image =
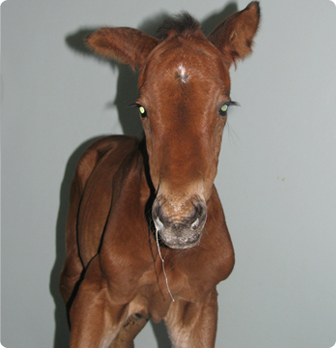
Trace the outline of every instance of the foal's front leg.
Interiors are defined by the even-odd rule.
[[[203,303],[188,302],[183,300],[177,300],[172,303],[165,320],[171,341],[174,348],[211,348],[215,346],[215,342],[217,326],[217,314],[218,310],[217,303],[217,292],[214,288]]]
[[[134,348],[134,340],[137,335],[146,324],[147,323],[147,319],[143,318],[138,318],[134,316],[130,316],[126,322],[120,330],[117,336],[113,341],[109,348]]]
[[[98,256],[92,260],[90,264],[70,310],[70,323],[71,327],[70,348],[90,348],[94,347],[105,348],[109,347],[111,343],[118,333],[124,323],[127,313],[127,305],[116,305],[112,303],[108,292],[107,283],[102,274],[100,269]]]

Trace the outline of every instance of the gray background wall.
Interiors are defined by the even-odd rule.
[[[336,179],[336,6],[329,0],[262,0],[262,25],[256,40],[255,53],[232,71],[232,99],[238,101],[242,107],[232,108],[224,135],[218,175],[216,180],[235,248],[237,261],[234,272],[227,281],[219,285],[219,317],[217,347],[240,348],[245,346],[263,348],[329,348],[336,342]],[[126,117],[128,104],[134,101],[136,93],[136,77],[129,69],[98,59],[86,52],[81,40],[85,34],[101,26],[129,26],[146,29],[150,34],[165,15],[187,10],[201,20],[207,32],[228,13],[245,7],[249,1],[224,2],[219,0],[198,1],[186,0],[155,1],[107,0],[9,0],[1,5],[2,43],[1,71],[2,153],[2,344],[7,348],[67,347],[68,334],[65,313],[57,288],[60,269],[64,258],[64,232],[69,184],[77,159],[92,138],[111,133],[141,134],[136,113]],[[148,325],[136,340],[136,347],[169,347],[160,325]]]

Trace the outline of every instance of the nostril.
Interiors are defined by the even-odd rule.
[[[204,225],[207,215],[207,208],[205,204],[203,203],[197,203],[196,205],[195,203],[195,208],[196,212],[194,220],[193,218],[193,223],[191,224],[191,228],[195,230],[199,228],[202,225]]]
[[[158,215],[154,220],[154,224],[157,231],[162,231],[164,230],[164,226],[159,217]]]
[[[200,223],[200,221],[198,217],[197,217],[195,221],[191,224],[191,228],[194,230],[195,230],[199,227]]]
[[[205,204],[200,202],[196,204],[195,203],[196,214],[197,212],[198,216],[202,216],[206,210],[207,209]]]
[[[162,222],[161,213],[162,215],[161,206],[159,203],[155,202],[152,209],[152,217],[155,227],[156,230],[161,232],[164,231],[164,223]]]

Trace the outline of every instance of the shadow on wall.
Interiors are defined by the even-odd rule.
[[[67,163],[63,180],[60,191],[60,204],[58,214],[56,229],[56,259],[50,277],[50,291],[55,303],[55,325],[54,348],[63,348],[68,346],[70,336],[68,327],[66,310],[59,292],[59,280],[60,274],[65,258],[65,232],[66,222],[69,204],[69,195],[71,182],[75,172],[76,166],[81,156],[87,148],[101,137],[96,137],[86,141],[77,148],[70,157]],[[117,107],[120,122],[124,135],[130,135],[139,137],[143,137],[143,132],[137,109],[131,109],[127,107],[137,99],[137,82],[138,74],[133,72],[128,66],[104,59],[97,56],[85,45],[85,38],[99,28],[82,28],[76,32],[67,36],[65,39],[67,46],[74,51],[97,60],[106,62],[110,65],[112,70],[118,69],[117,93],[114,101],[107,101],[105,108]],[[237,11],[237,3],[228,3],[224,9],[211,15],[201,23],[202,29],[206,36],[210,34],[215,27],[225,18]],[[154,36],[157,29],[164,20],[170,17],[167,13],[157,15],[151,19],[147,19],[139,28],[148,34]],[[163,322],[157,324],[151,323],[158,344],[158,348],[169,348],[171,346],[165,326]]]

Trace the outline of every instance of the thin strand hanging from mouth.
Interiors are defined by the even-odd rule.
[[[175,302],[174,298],[171,292],[169,287],[168,280],[165,270],[164,265],[164,260],[161,254],[159,243],[158,234],[158,229],[156,229],[156,242],[159,255],[160,259],[161,259],[163,272],[165,279],[166,284],[168,292],[173,302]]]

